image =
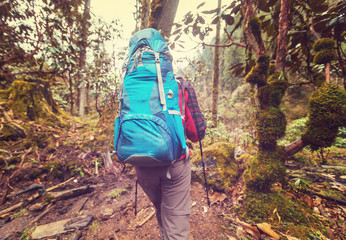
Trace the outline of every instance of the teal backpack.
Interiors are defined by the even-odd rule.
[[[128,56],[123,65],[123,72],[119,88],[119,102],[118,116],[115,121],[114,148],[119,160],[124,163],[129,163],[136,166],[148,167],[168,165],[181,158],[186,152],[186,144],[179,104],[179,87],[173,74],[172,59],[166,42],[157,30],[149,28],[140,31],[134,34],[130,40]]]

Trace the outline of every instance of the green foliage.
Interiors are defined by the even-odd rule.
[[[346,138],[344,137],[336,137],[334,144],[335,147],[344,148],[346,148]],[[340,129],[339,127],[339,135],[337,136],[341,136],[341,135],[345,136],[346,134],[346,129],[345,127],[341,127]]]
[[[309,119],[307,123],[307,129],[302,138],[303,142],[310,146],[312,150],[317,150],[321,148],[330,147],[334,142],[337,136],[340,127],[345,127],[346,121],[346,92],[336,85],[332,84],[321,86],[317,91],[312,94],[309,104],[310,114]]]
[[[13,215],[13,219],[18,218],[22,216],[29,214],[28,213],[27,209],[21,209],[20,211],[14,214]]]
[[[308,122],[308,117],[304,117],[304,118],[294,120],[293,122],[288,125],[286,130],[285,135],[282,139],[279,140],[278,144],[282,146],[285,146],[299,139],[301,135],[305,132],[306,126],[307,120]]]

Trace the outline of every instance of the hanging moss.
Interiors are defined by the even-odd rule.
[[[276,146],[276,141],[285,135],[286,127],[287,122],[284,114],[279,108],[271,107],[267,110],[259,110],[256,116],[256,125],[257,137],[259,144],[260,149],[270,149],[275,150]]]
[[[319,88],[325,84],[325,78],[324,74],[320,73],[315,73],[313,76],[313,82],[316,87]]]
[[[313,48],[314,51],[317,52],[324,50],[333,50],[335,45],[335,41],[333,39],[327,38],[321,38],[314,43]]]
[[[346,91],[334,84],[327,84],[329,85],[324,85],[314,92],[311,97],[309,103],[309,119],[307,123],[307,129],[302,138],[304,143],[311,146],[312,150],[317,150],[317,149],[331,146],[335,140],[335,139],[338,134],[338,128],[346,126]]]
[[[285,183],[285,178],[286,170],[284,165],[284,161],[281,158],[281,151],[277,150],[277,151],[268,150],[270,151],[259,151],[256,157],[250,160],[248,167],[244,173],[244,179],[247,187],[254,191],[265,192],[269,192],[272,184],[278,182]]]
[[[321,51],[320,51],[314,56],[313,61],[316,64],[325,64],[330,62],[334,60],[335,58],[335,51],[329,50],[323,50]]]

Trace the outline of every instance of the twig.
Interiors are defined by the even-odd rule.
[[[311,194],[316,195],[327,200],[333,201],[343,205],[346,206],[346,201],[341,199],[339,199],[332,197],[321,194],[307,189],[307,193],[308,192]]]

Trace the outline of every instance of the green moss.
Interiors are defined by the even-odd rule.
[[[278,108],[280,106],[281,102],[282,99],[288,86],[288,85],[287,81],[279,79],[279,74],[275,73],[268,78],[268,85],[267,85],[260,87],[257,94],[257,98],[259,99],[261,109],[265,109],[269,106]]]
[[[278,182],[285,183],[285,179],[286,171],[283,160],[281,158],[282,153],[278,150],[279,151],[259,151],[257,155],[249,161],[248,167],[244,173],[244,179],[247,187],[253,191],[262,192],[269,192],[272,184]]]
[[[269,71],[269,60],[270,60],[268,56],[261,56],[257,59],[256,64],[247,75],[245,78],[245,80],[246,82],[251,84],[256,85],[259,87],[263,86],[267,84],[267,79]]]
[[[239,166],[235,163],[234,154],[235,149],[233,145],[227,142],[219,142],[214,144],[213,144],[204,150],[204,158],[212,157],[216,160],[217,170],[217,176],[210,178],[214,180],[210,180],[209,179],[209,183],[217,189],[220,190],[227,188],[234,183],[239,174]],[[216,181],[215,179],[220,179]]]
[[[315,52],[318,52],[324,50],[333,50],[335,45],[335,41],[333,39],[327,38],[322,38],[318,40],[314,43],[313,48]]]
[[[335,58],[335,51],[331,50],[323,50],[318,52],[317,52],[313,59],[313,62],[317,64],[325,64],[330,62],[334,60]]]
[[[287,122],[284,113],[280,109],[271,107],[267,110],[259,110],[256,115],[256,124],[257,138],[259,142],[259,147],[262,149],[275,149],[277,140],[284,136],[286,130],[286,126]]]
[[[304,205],[300,205],[292,200],[292,199],[283,195],[279,193],[260,194],[256,192],[247,191],[246,198],[244,199],[244,203],[242,207],[239,211],[240,215],[244,218],[258,223],[263,222],[269,222],[273,224],[273,225],[277,225],[279,221],[278,216],[279,214],[281,222],[285,223],[287,222],[292,223],[296,225],[304,225],[306,226],[309,222],[309,217],[312,213],[311,209]],[[298,230],[296,232],[298,236],[301,234]],[[277,211],[277,213],[273,212],[275,208]]]
[[[312,150],[316,150],[320,148],[328,147],[332,145],[338,133],[339,127],[346,127],[346,91],[337,86],[333,84],[329,84],[321,87],[313,93],[310,99],[309,104],[309,119],[307,123],[307,131],[303,134],[302,139],[304,143],[311,146]]]

